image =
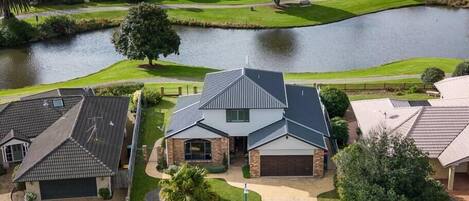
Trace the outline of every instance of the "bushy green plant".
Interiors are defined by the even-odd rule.
[[[26,192],[24,196],[24,200],[27,201],[36,201],[37,199],[37,195],[35,193],[31,192]]]
[[[331,119],[332,135],[333,139],[336,139],[340,147],[344,147],[347,144],[349,136],[348,129],[348,125],[347,121],[340,117],[335,117]]]
[[[101,198],[105,200],[107,200],[111,199],[111,194],[109,188],[100,188],[98,193]]]
[[[35,28],[30,24],[24,21],[16,19],[17,18],[11,18],[7,20],[6,19],[2,20],[2,24],[0,26],[0,47],[10,47],[19,45],[24,44],[32,40],[36,37],[38,32],[36,28]]]
[[[95,30],[107,28],[114,27],[119,25],[119,21],[115,20],[103,19],[82,19],[84,20],[79,20],[77,23],[77,32],[82,32],[91,30]]]
[[[44,21],[44,22],[39,25],[39,29],[43,37],[46,38],[57,36],[61,36],[73,34],[75,33],[77,29],[77,25],[75,20],[69,16],[65,16],[61,15],[63,16],[53,16],[47,17]]]
[[[206,169],[208,173],[214,173],[212,174],[222,173],[226,172],[227,169],[226,166],[222,165],[203,165],[202,167]]]
[[[127,96],[132,94],[136,91],[142,89],[144,85],[143,83],[120,83],[118,84],[113,84],[94,88],[95,94],[99,96]]]
[[[167,169],[164,170],[164,173],[171,175],[171,174],[175,174],[180,168],[179,166],[175,165],[169,165]]]
[[[159,104],[162,99],[162,97],[160,93],[155,90],[149,89],[145,89],[143,92],[143,99],[146,106],[153,106]]]
[[[426,84],[433,84],[445,78],[445,72],[442,70],[436,67],[428,67],[430,68],[426,68],[422,74],[421,77],[422,82]]]
[[[320,95],[322,102],[326,108],[328,113],[331,118],[338,116],[340,117],[344,116],[345,113],[350,103],[347,94],[343,91],[336,88],[334,88],[326,87],[326,88],[320,90]]]
[[[251,178],[250,172],[250,168],[248,164],[246,164],[242,166],[242,171],[244,179],[245,178]]]
[[[162,171],[166,169],[167,168],[168,168],[166,159],[164,158],[166,157],[162,157],[158,159],[156,168],[158,171]]]
[[[226,153],[223,154],[222,164],[226,167],[230,166],[229,165],[228,162],[228,159]]]
[[[15,185],[15,189],[19,190],[21,191],[26,189],[25,183],[23,182],[15,182],[14,185]],[[19,165],[15,166],[15,167],[11,176],[11,180],[13,181],[16,176],[16,174],[18,171],[20,167],[20,165]]]
[[[406,92],[409,94],[413,94],[419,92],[419,89],[417,85],[413,85],[408,88]]]
[[[465,61],[457,65],[452,75],[454,77],[460,76],[469,75],[469,60]]]

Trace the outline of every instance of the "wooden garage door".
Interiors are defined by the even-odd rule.
[[[45,181],[41,181],[40,183],[41,199],[57,199],[61,198],[82,197],[88,197],[97,196],[96,178],[86,178],[82,179],[73,179],[63,180]]]
[[[313,156],[287,155],[282,156],[261,156],[261,176],[308,176],[313,174]]]

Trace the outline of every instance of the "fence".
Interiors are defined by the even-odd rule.
[[[184,95],[197,94],[201,92],[201,88],[200,88],[196,86],[184,85],[186,86],[172,87],[161,87],[159,88],[160,92],[161,95],[166,96],[177,96]]]
[[[128,179],[129,183],[128,188],[126,199],[127,201],[130,200],[130,195],[132,187],[133,182],[133,178],[135,166],[137,151],[138,141],[140,129],[141,116],[142,110],[142,99],[143,89],[142,92],[138,98],[136,113],[135,126],[134,124],[132,139],[131,150],[128,168]]]

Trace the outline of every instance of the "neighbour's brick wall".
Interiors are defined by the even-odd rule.
[[[253,150],[249,151],[249,161],[250,173],[251,177],[260,177],[260,155],[259,150]]]
[[[313,176],[316,177],[320,177],[324,176],[324,150],[320,149],[316,149],[314,152],[313,161]]]
[[[112,196],[111,178],[112,177],[96,177],[96,183],[98,195],[96,196],[99,196],[99,189],[103,188],[107,188],[111,191],[110,192]]]
[[[181,164],[179,163],[185,162],[184,155],[184,145],[185,141],[191,139],[187,139],[167,138],[166,143],[167,161],[168,165]],[[212,160],[208,161],[187,161],[190,162],[194,162],[201,163],[199,162],[207,163],[211,163],[219,165],[223,164],[223,158],[226,153],[226,157],[229,157],[229,138],[221,137],[222,138],[205,139],[211,142]]]
[[[35,194],[36,194],[37,198],[36,201],[41,201],[42,199],[41,200],[41,195],[39,183],[40,182],[36,181],[34,182],[25,182],[26,190],[25,192],[31,192]]]
[[[448,168],[444,168],[441,164],[438,159],[430,159],[429,162],[432,167],[432,168],[434,172],[432,175],[433,178],[438,179],[448,179],[448,175],[449,171]]]

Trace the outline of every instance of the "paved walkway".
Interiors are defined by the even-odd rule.
[[[32,13],[17,15],[17,18],[21,19],[34,17],[35,16],[43,17],[47,16],[60,15],[66,15],[84,13],[100,12],[111,11],[120,11],[127,10],[132,6],[106,6],[102,7],[88,7],[72,9],[56,10],[46,11],[44,12]],[[276,5],[272,2],[267,3],[242,4],[234,5],[206,4],[161,4],[160,6],[165,9],[212,9],[235,8],[245,8],[263,6],[272,6]],[[300,0],[285,0],[280,3],[285,4],[298,3]]]

